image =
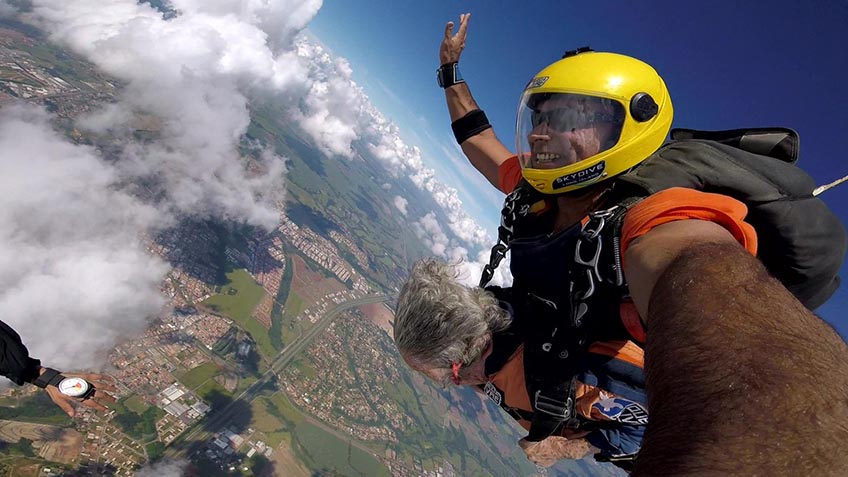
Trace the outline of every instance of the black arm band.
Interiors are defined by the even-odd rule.
[[[469,138],[475,136],[483,131],[492,127],[485,113],[481,109],[477,109],[467,113],[467,114],[453,122],[451,126],[456,139],[460,145]]]

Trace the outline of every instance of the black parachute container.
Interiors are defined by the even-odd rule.
[[[758,256],[772,275],[779,279],[808,309],[815,309],[826,301],[840,285],[838,274],[846,253],[846,234],[844,226],[823,201],[814,195],[816,185],[813,179],[797,166],[799,140],[796,132],[785,128],[760,128],[721,131],[671,130],[671,140],[647,160],[617,179],[625,195],[648,195],[673,187],[684,187],[731,196],[745,203],[749,210],[746,221],[756,229],[759,243]]]

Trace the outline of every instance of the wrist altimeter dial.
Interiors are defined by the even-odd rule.
[[[85,399],[92,396],[95,391],[95,385],[82,378],[73,376],[67,377],[61,374],[61,372],[52,368],[42,368],[40,374],[31,383],[41,388],[45,388],[48,386],[55,386],[64,395],[71,397]]]
[[[61,393],[67,396],[77,398],[82,398],[84,399],[91,396],[94,391],[94,386],[83,378],[77,377],[67,377],[58,383],[57,387]]]

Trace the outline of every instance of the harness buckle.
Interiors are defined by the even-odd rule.
[[[586,273],[588,285],[588,289],[583,292],[579,296],[579,300],[585,300],[592,296],[595,291],[595,283],[593,275],[593,270],[587,268]],[[597,273],[597,269],[595,268],[594,273]]]
[[[589,260],[583,260],[581,251],[583,243],[582,236],[577,242],[575,249],[575,254],[574,261],[578,264],[588,267],[594,271],[597,278],[600,282],[601,278],[598,268],[599,261],[602,249],[602,240],[592,240],[596,245],[594,252]]]
[[[574,404],[572,397],[570,395],[565,402],[558,399],[548,397],[541,394],[541,390],[535,392],[534,398],[535,410],[552,416],[558,420],[564,421],[570,418],[573,410]]]

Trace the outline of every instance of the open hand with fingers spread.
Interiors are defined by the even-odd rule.
[[[98,411],[107,411],[107,404],[114,403],[116,399],[108,393],[113,393],[117,390],[111,382],[112,378],[106,375],[94,374],[61,374],[57,371],[50,368],[41,368],[39,379],[44,383],[44,388],[52,400],[56,404],[72,418],[76,413],[76,406],[82,405]],[[38,386],[42,383],[34,383]]]
[[[460,14],[460,24],[456,34],[453,33],[454,22],[448,22],[445,27],[445,34],[441,45],[439,54],[440,58],[440,65],[458,62],[465,46],[468,22],[470,17],[470,13]]]

